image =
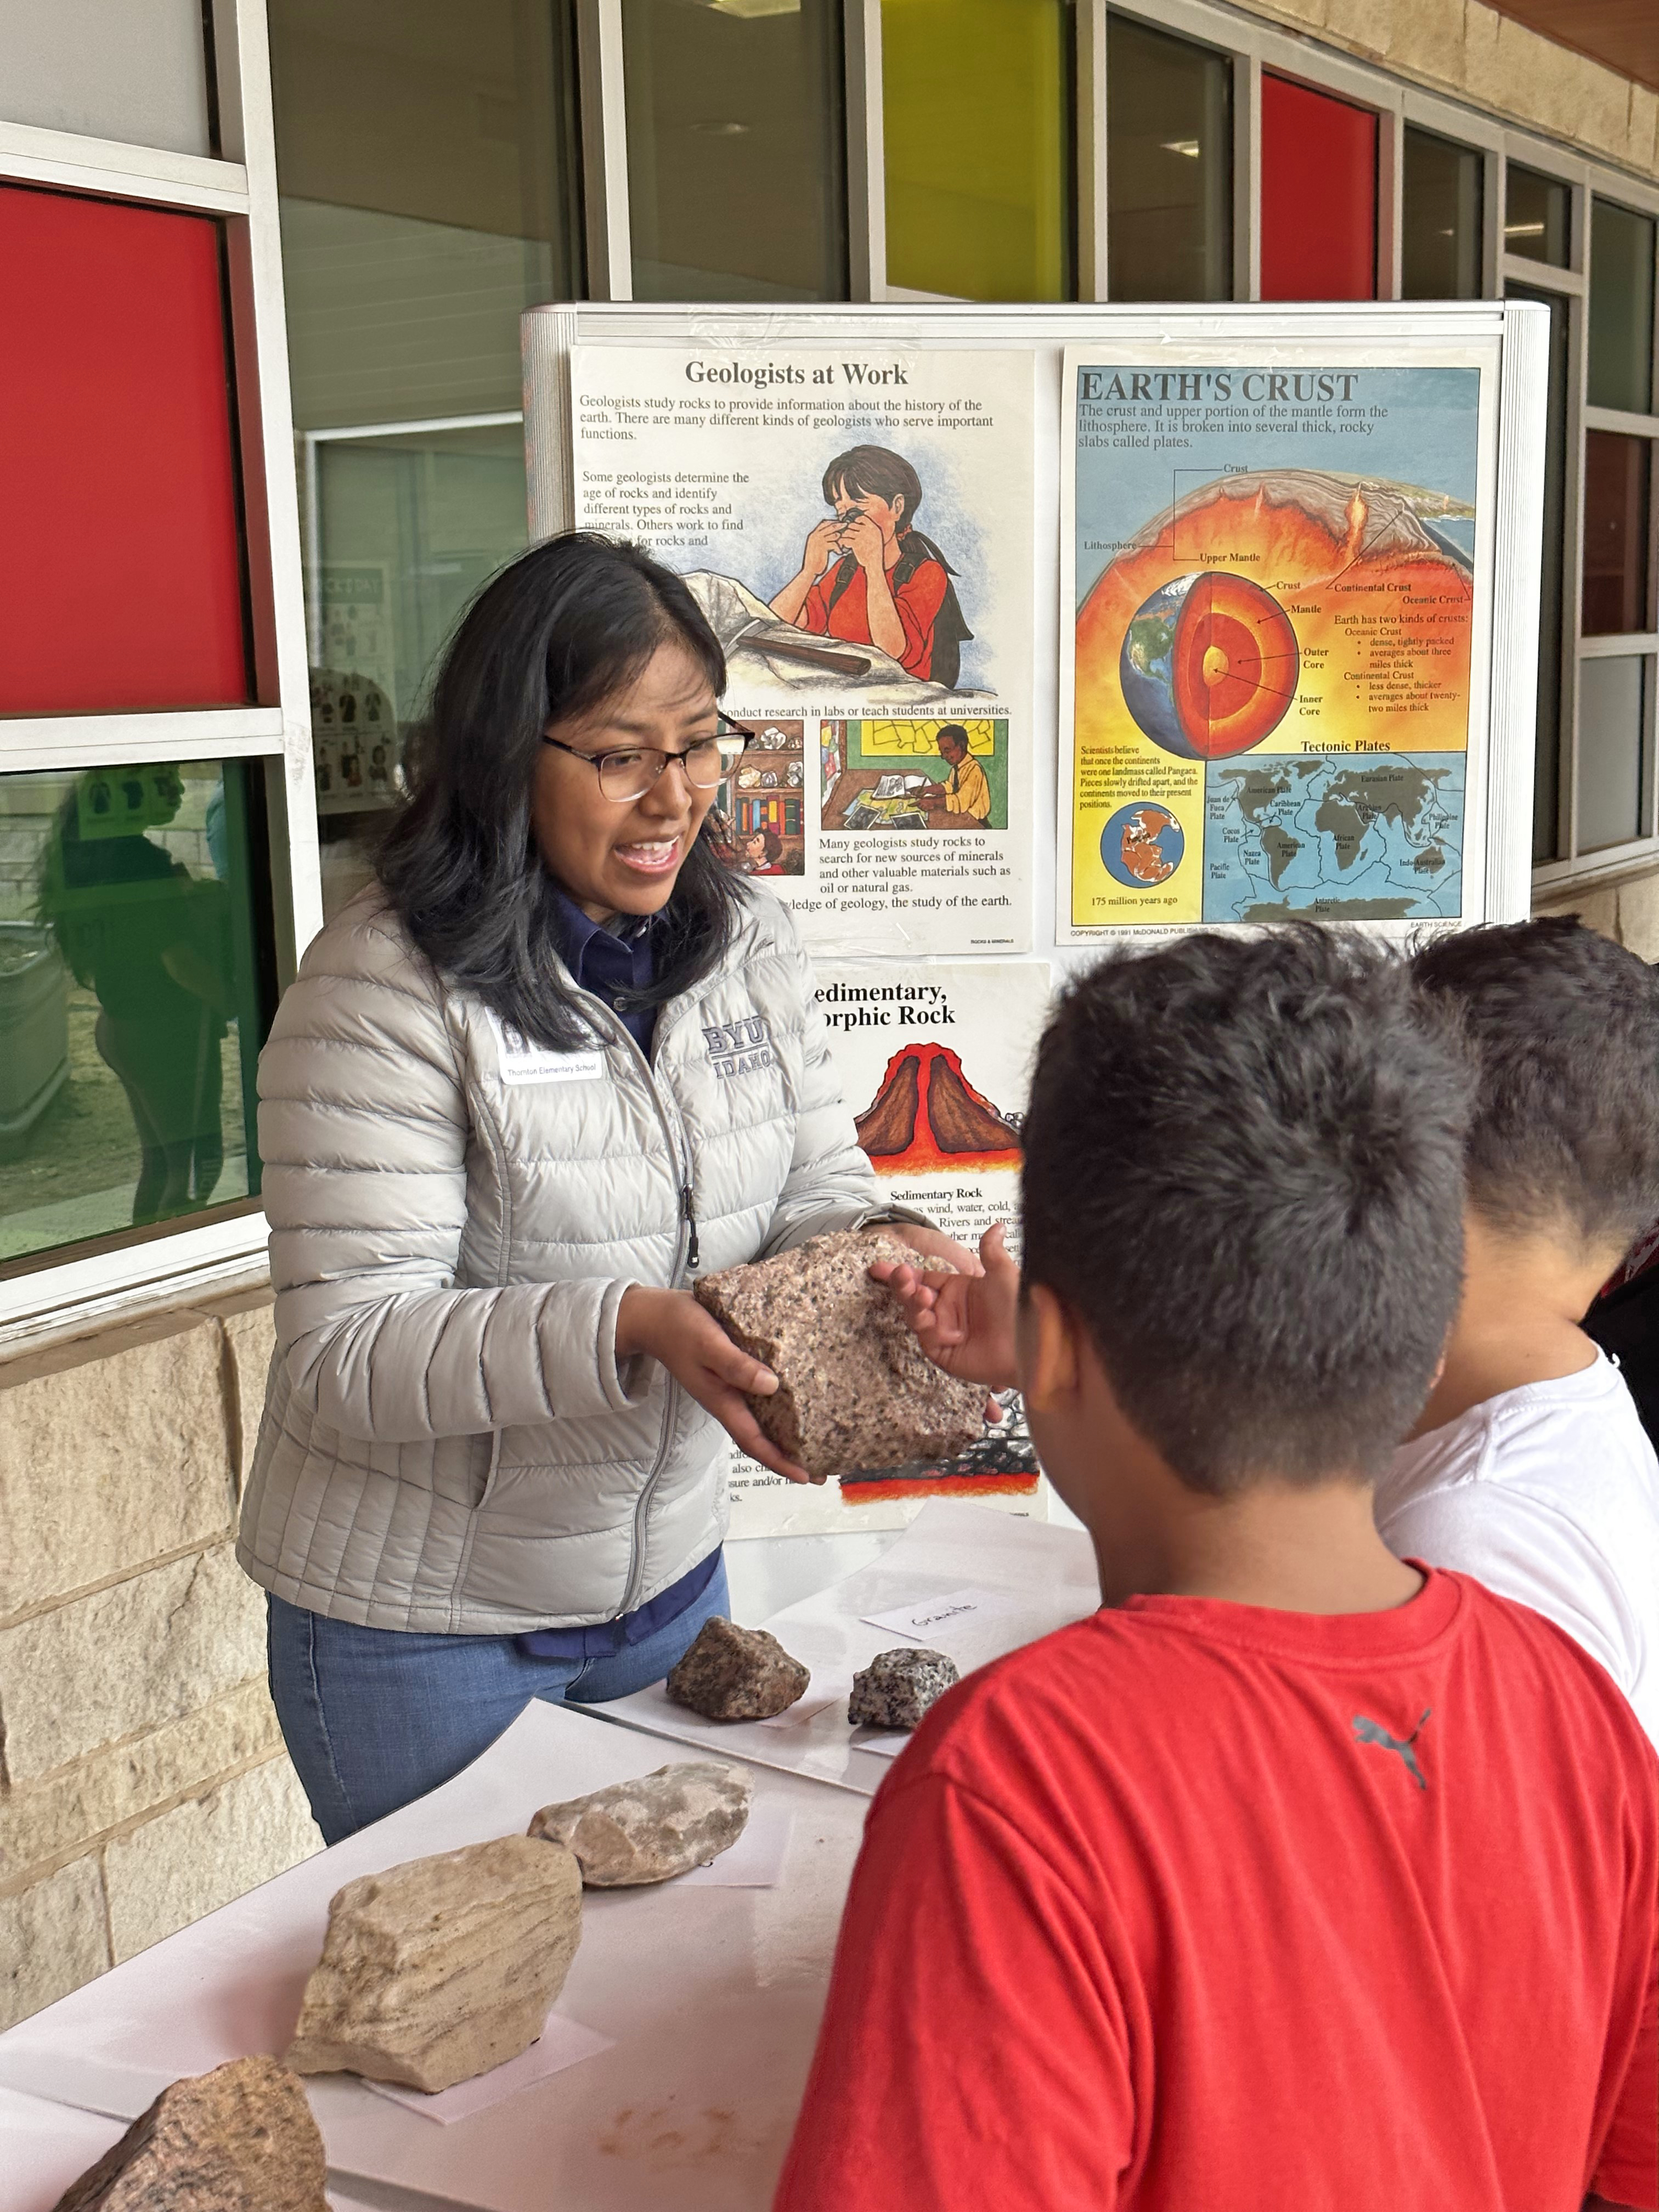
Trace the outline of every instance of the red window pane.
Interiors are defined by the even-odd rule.
[[[7,341],[0,349],[0,509],[6,520],[0,538],[0,713],[13,714],[233,704],[248,698],[241,555],[217,226],[211,219],[21,188],[0,187],[0,295],[6,302]]]
[[[1264,72],[1261,86],[1261,296],[1267,301],[1337,301],[1375,298],[1377,201],[1377,118],[1374,113]]]

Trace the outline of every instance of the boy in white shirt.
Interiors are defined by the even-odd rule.
[[[1627,1695],[1650,1737],[1659,1744],[1659,1464],[1618,1369],[1578,1326],[1597,1291],[1659,1209],[1659,976],[1636,957],[1570,919],[1548,919],[1444,936],[1414,957],[1415,977],[1430,1006],[1452,1012],[1478,1054],[1480,1087],[1468,1141],[1464,1295],[1441,1375],[1412,1438],[1397,1450],[1375,1491],[1377,1528],[1395,1554],[1462,1571],[1552,1619],[1604,1665]]]

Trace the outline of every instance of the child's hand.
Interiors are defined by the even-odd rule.
[[[1014,1332],[1019,1281],[1019,1271],[1005,1249],[1003,1227],[998,1223],[986,1231],[979,1244],[982,1274],[931,1274],[904,1264],[879,1260],[871,1266],[871,1276],[886,1285],[899,1299],[910,1328],[930,1359],[957,1379],[980,1383],[994,1391],[1015,1387]]]

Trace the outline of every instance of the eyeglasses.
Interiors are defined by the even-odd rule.
[[[755,733],[716,711],[721,732],[675,752],[637,746],[590,754],[544,732],[542,743],[586,762],[596,769],[602,796],[617,805],[633,803],[649,791],[672,762],[680,764],[690,784],[697,790],[714,789],[731,773]]]

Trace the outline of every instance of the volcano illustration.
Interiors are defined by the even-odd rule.
[[[1018,1166],[1022,1152],[1019,1128],[966,1080],[958,1055],[951,1048],[932,1042],[912,1042],[891,1056],[874,1101],[856,1120],[857,1140],[879,1173],[893,1175],[933,1170]]]

